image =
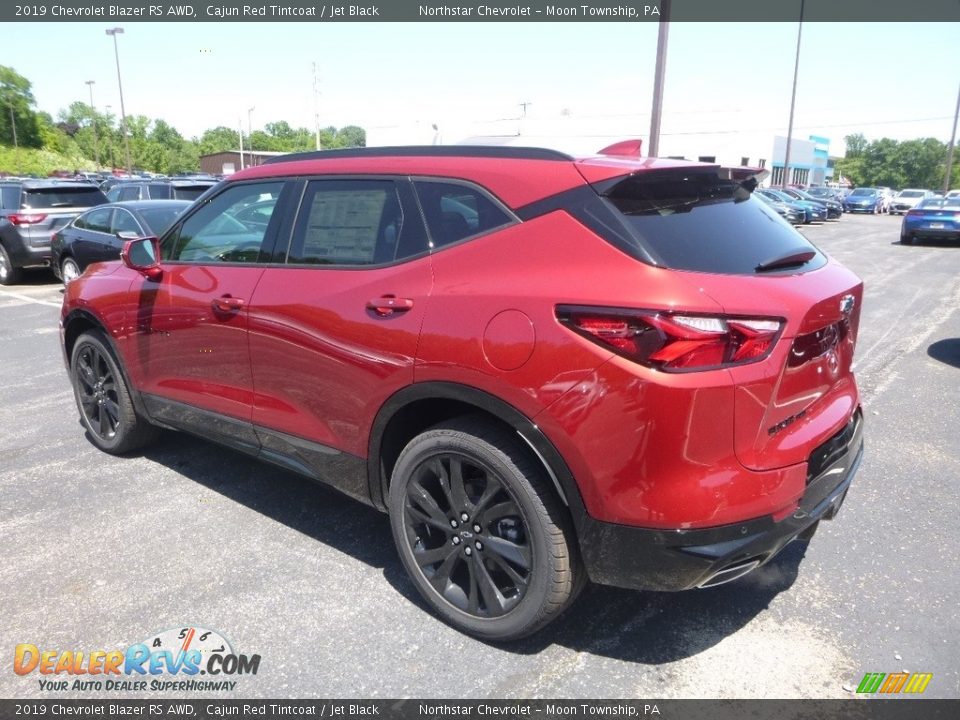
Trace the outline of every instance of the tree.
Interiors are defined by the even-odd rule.
[[[844,137],[844,141],[846,146],[846,152],[845,157],[849,158],[853,158],[861,156],[867,148],[868,142],[862,133],[855,133]]]
[[[237,130],[222,126],[205,130],[199,141],[194,140],[198,146],[200,155],[204,155],[234,150],[239,149],[239,136]]]
[[[14,145],[14,130],[16,134],[16,144],[23,147],[40,148],[42,144],[36,114],[32,108],[35,104],[30,82],[10,67],[0,65],[0,142],[10,145]]]

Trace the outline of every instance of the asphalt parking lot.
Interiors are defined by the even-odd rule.
[[[60,650],[118,650],[167,629],[192,626],[218,630],[238,652],[262,656],[257,675],[235,676],[237,687],[223,697],[506,697],[511,698],[850,697],[865,672],[933,672],[925,696],[960,697],[959,636],[960,503],[960,245],[900,246],[898,217],[848,216],[802,230],[810,239],[858,273],[867,283],[856,362],[866,413],[867,454],[838,519],[824,524],[809,546],[795,542],[775,561],[734,584],[680,594],[655,594],[589,586],[570,613],[533,638],[504,646],[486,645],[451,630],[429,613],[408,581],[395,553],[386,517],[321,486],[198,439],[170,432],[143,455],[119,459],[100,453],[83,437],[60,352],[57,330],[61,287],[46,273],[33,273],[21,285],[0,290],[0,502],[0,604],[1,698],[51,697],[36,675],[17,677],[8,665],[19,642]],[[135,697],[139,693],[69,692],[58,697]]]

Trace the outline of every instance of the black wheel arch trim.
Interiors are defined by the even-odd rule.
[[[93,325],[106,340],[116,362],[135,408],[140,417],[148,418],[149,416],[139,390],[131,381],[122,356],[111,333],[107,330],[106,325],[99,316],[89,309],[73,309],[62,321],[64,332],[68,329],[71,323],[77,320],[83,320]],[[66,336],[64,335],[63,351],[68,372],[72,371],[70,363],[71,359],[66,346]]]
[[[557,449],[536,423],[510,404],[491,394],[470,386],[444,381],[428,381],[410,385],[398,391],[382,405],[371,428],[368,457],[368,471],[371,499],[375,507],[385,511],[388,494],[388,479],[382,471],[380,457],[385,431],[396,414],[411,404],[422,400],[451,400],[474,406],[492,415],[512,428],[543,464],[561,499],[571,513],[575,528],[579,531],[586,512],[579,488],[567,464]]]

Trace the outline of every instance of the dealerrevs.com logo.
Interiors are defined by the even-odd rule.
[[[40,675],[37,679],[40,689],[46,691],[111,691],[126,692],[149,691],[234,691],[237,684],[236,676],[257,674],[261,658],[259,654],[237,654],[229,641],[217,632],[198,627],[183,627],[163,631],[124,649],[87,651],[44,649],[29,643],[17,644],[14,655],[14,672],[21,676]]]

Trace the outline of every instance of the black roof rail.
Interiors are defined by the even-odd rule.
[[[432,145],[428,146],[406,146],[372,147],[326,150],[295,153],[275,157],[265,160],[263,164],[307,160],[318,160],[361,157],[463,157],[563,161],[573,161],[573,157],[559,151],[545,148],[505,146]]]

